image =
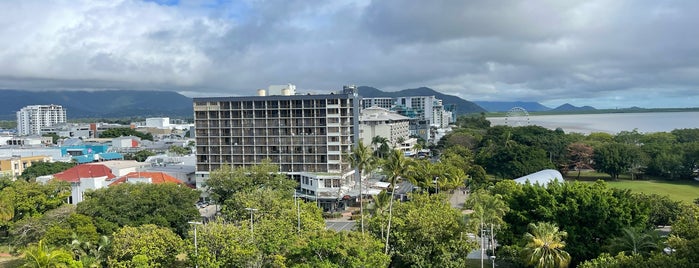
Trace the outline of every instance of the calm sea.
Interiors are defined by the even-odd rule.
[[[510,117],[496,117],[488,118],[492,125],[509,125],[513,126],[530,125],[536,125],[551,129],[562,128],[566,133],[573,132],[588,134],[592,132],[604,132],[613,134],[622,131],[630,131],[636,129],[640,132],[668,132],[674,129],[689,128],[699,128],[699,112],[654,112],[652,113],[622,113],[600,114],[581,114],[559,115],[534,115],[526,116],[522,115]]]

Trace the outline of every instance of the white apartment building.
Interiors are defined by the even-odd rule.
[[[390,97],[375,97],[373,98],[363,98],[362,101],[362,108],[365,109],[371,107],[379,107],[387,109],[391,109],[395,104],[396,100],[394,98]]]
[[[414,109],[416,113],[416,118],[430,121],[429,122],[429,125],[435,125],[435,120],[433,114],[433,106],[436,99],[435,96],[408,96],[404,97],[400,97],[396,98],[396,105],[400,105],[404,107]]]
[[[300,183],[300,190],[298,194],[307,199],[316,200],[326,210],[335,209],[354,186],[354,171],[351,167],[347,158],[358,136],[359,99],[355,87],[346,87],[339,93],[316,95],[293,95],[294,88],[287,86],[283,88],[270,88],[269,96],[265,90],[258,90],[258,96],[232,97],[194,98],[194,116],[196,136],[196,175],[197,185],[204,185],[209,173],[226,164],[235,167],[255,165],[268,158],[273,163],[279,165],[279,170]]]
[[[36,105],[26,106],[16,113],[17,115],[17,132],[19,136],[32,135],[40,135],[42,127],[47,127],[66,122],[67,117],[66,113],[66,109],[59,105],[52,105]]]
[[[366,145],[371,144],[373,138],[377,136],[383,137],[389,140],[390,144],[395,144],[400,140],[407,141],[410,135],[409,124],[410,118],[403,116],[384,108],[378,107],[371,107],[362,110],[360,117],[360,140]]]
[[[451,124],[453,120],[453,116],[451,111],[447,111],[444,107],[441,100],[435,99],[433,106],[433,112],[432,112],[434,120],[432,126],[439,128],[447,128]]]
[[[159,118],[146,118],[145,125],[147,127],[158,128],[162,129],[171,127],[170,126],[170,118],[168,117],[163,117]]]

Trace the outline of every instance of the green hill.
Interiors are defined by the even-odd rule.
[[[66,108],[69,119],[92,118],[113,118],[138,116],[143,117],[165,116],[172,117],[193,117],[192,99],[175,92],[161,91],[110,90],[100,91],[34,91],[12,90],[0,90],[0,115],[0,120],[15,120],[17,111],[23,107],[30,105],[58,104]]]

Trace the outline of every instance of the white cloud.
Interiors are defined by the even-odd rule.
[[[83,0],[63,1],[15,0],[0,3],[0,87],[25,89],[114,88],[174,90],[191,95],[247,95],[270,84],[295,83],[300,89],[319,90],[335,89],[349,83],[394,90],[413,87],[427,86],[472,100],[522,100],[552,103],[570,101],[607,107],[649,104],[656,106],[695,106],[699,98],[699,58],[696,49],[699,45],[699,38],[694,32],[695,25],[699,25],[699,3],[678,0],[506,1],[442,1],[429,3],[397,0],[355,1],[207,1],[166,1],[162,4],[132,0],[98,1]],[[651,104],[644,99],[651,94],[656,98]]]

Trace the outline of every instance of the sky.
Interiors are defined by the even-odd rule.
[[[130,0],[2,0],[0,4],[0,88],[30,90],[88,90],[119,89],[176,91],[190,97],[255,95],[257,89],[274,85],[292,83],[302,92],[323,93],[350,84],[371,86],[387,91],[425,86],[472,101],[537,101],[552,107],[567,103],[605,108],[638,107],[699,107],[699,1],[675,0],[497,0],[410,1],[390,0],[232,0],[170,0],[152,1]]]

